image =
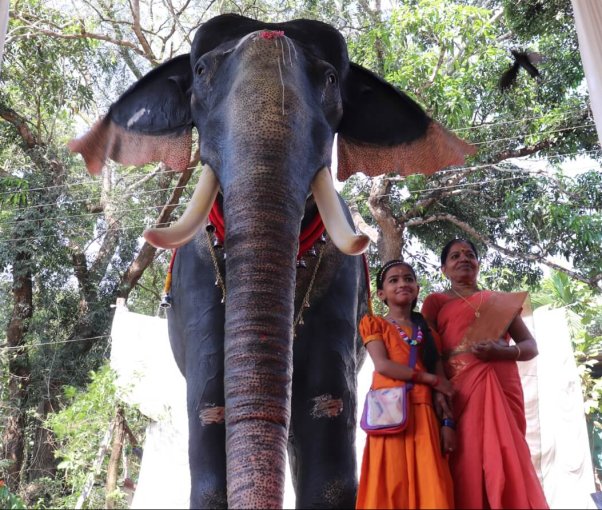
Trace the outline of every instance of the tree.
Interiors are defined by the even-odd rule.
[[[576,35],[566,8],[550,21],[552,9],[545,8],[546,23],[531,22],[525,29],[525,13],[513,7],[517,2],[442,2],[438,0],[417,0],[399,5],[372,30],[358,32],[353,38],[351,53],[357,61],[375,69],[381,68],[385,78],[411,93],[437,118],[476,145],[480,151],[464,168],[439,173],[428,179],[422,177],[374,179],[370,184],[360,179],[351,180],[345,191],[351,199],[356,198],[360,212],[368,225],[379,226],[377,258],[381,260],[398,257],[403,253],[421,264],[413,253],[412,244],[438,250],[448,238],[458,235],[470,237],[484,248],[493,248],[489,266],[495,270],[510,269],[514,276],[503,283],[508,287],[524,280],[533,283],[541,276],[539,263],[563,271],[595,288],[600,285],[602,268],[596,247],[600,245],[600,196],[593,192],[600,173],[593,171],[572,179],[562,173],[559,165],[581,153],[599,157],[595,130],[582,86],[583,74],[576,49]],[[496,83],[510,62],[509,48],[528,48],[543,53],[547,58],[540,66],[543,79],[539,82],[519,73],[517,85],[508,93],[502,93]],[[553,172],[530,171],[523,158],[534,155],[546,159]],[[388,50],[383,53],[374,42],[376,37]],[[367,208],[360,205],[365,199]]]
[[[74,133],[73,114],[92,104],[93,92],[101,96],[102,88],[89,86],[91,82],[122,89],[126,85],[112,79],[118,69],[115,52],[101,52],[98,38],[81,36],[87,29],[59,8],[37,1],[16,2],[11,14],[0,94],[1,178],[3,207],[0,219],[0,267],[11,275],[12,301],[3,305],[7,335],[2,347],[3,361],[8,369],[3,381],[7,406],[2,408],[2,457],[11,461],[7,467],[7,481],[14,490],[42,476],[54,474],[56,466],[52,435],[43,425],[44,416],[61,407],[60,387],[66,383],[82,384],[88,376],[89,369],[97,367],[106,354],[111,315],[110,306],[118,296],[126,297],[155,254],[155,249],[147,246],[138,251],[139,224],[143,221],[168,221],[192,171],[185,172],[174,187],[174,174],[162,165],[118,178],[109,167],[99,185],[87,177],[76,159],[67,153],[65,143]],[[33,438],[34,446],[28,452],[26,434]],[[60,30],[61,37],[48,36],[54,30]],[[164,209],[158,218],[154,211]],[[139,222],[134,230],[130,222]],[[125,218],[125,210],[133,213]]]
[[[372,180],[354,176],[344,190],[379,246],[370,253],[372,261],[402,255],[430,271],[434,267],[427,250],[437,250],[446,238],[459,233],[472,237],[482,247],[492,247],[487,266],[493,287],[510,288],[520,282],[534,283],[542,276],[538,264],[547,263],[594,289],[600,286],[600,174],[592,171],[572,178],[559,171],[538,173],[514,158],[536,156],[558,167],[563,160],[593,150],[596,138],[587,102],[568,0],[542,2],[409,0],[393,2],[390,11],[378,1],[255,0],[251,2],[224,0],[72,0],[68,10],[64,1],[19,0],[12,2],[0,93],[0,287],[0,322],[7,333],[0,346],[2,373],[0,418],[5,426],[2,439],[3,457],[14,461],[0,470],[10,473],[10,489],[27,493],[29,503],[36,497],[26,488],[42,475],[56,475],[57,437],[44,426],[45,419],[72,403],[61,389],[67,385],[82,389],[107,358],[112,305],[118,297],[127,298],[130,308],[152,314],[156,310],[169,255],[139,241],[142,228],[174,218],[197,160],[179,177],[163,165],[119,169],[109,164],[99,180],[88,177],[80,160],[66,151],[66,141],[89,126],[131,82],[171,56],[187,52],[193,33],[201,22],[221,12],[234,12],[275,22],[298,17],[318,18],[334,24],[347,36],[351,57],[414,96],[436,119],[479,146],[479,155],[464,168],[446,171],[429,178],[418,176]],[[541,52],[548,59],[540,65],[541,83],[521,73],[512,92],[503,95],[496,86],[501,74],[512,62],[509,49],[520,47]]]

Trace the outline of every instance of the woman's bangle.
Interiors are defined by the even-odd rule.
[[[455,430],[456,426],[455,422],[453,419],[449,418],[445,418],[441,420],[441,425],[445,427],[448,427],[454,430]]]
[[[519,359],[521,355],[521,350],[519,345],[517,344],[515,344],[515,345],[517,352],[517,353],[514,359],[515,359],[515,361],[519,360]]]

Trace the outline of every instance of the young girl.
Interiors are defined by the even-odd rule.
[[[372,384],[373,389],[400,386],[411,380],[414,384],[409,393],[410,411],[406,428],[400,434],[367,437],[362,464],[356,508],[406,508],[410,509],[427,508],[449,509],[454,507],[452,481],[446,460],[442,453],[449,454],[455,447],[454,424],[448,407],[444,407],[441,423],[434,412],[431,393],[433,388],[445,396],[453,395],[453,387],[444,376],[433,339],[423,317],[412,309],[416,306],[419,287],[412,267],[400,260],[391,260],[381,268],[377,276],[377,294],[390,311],[383,317],[366,315],[360,323],[361,336],[375,367]],[[408,367],[411,340],[419,341],[417,362],[414,369]]]

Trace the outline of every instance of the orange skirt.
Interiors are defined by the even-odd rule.
[[[356,509],[392,509],[396,508],[413,509],[454,509],[453,485],[447,461],[441,453],[439,429],[439,424],[431,404],[412,404],[407,428],[400,435],[386,436],[368,436],[364,450]]]

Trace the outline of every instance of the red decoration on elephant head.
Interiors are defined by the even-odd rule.
[[[265,39],[270,40],[279,38],[284,37],[284,31],[272,30],[265,30],[265,31],[260,32],[259,37]]]

